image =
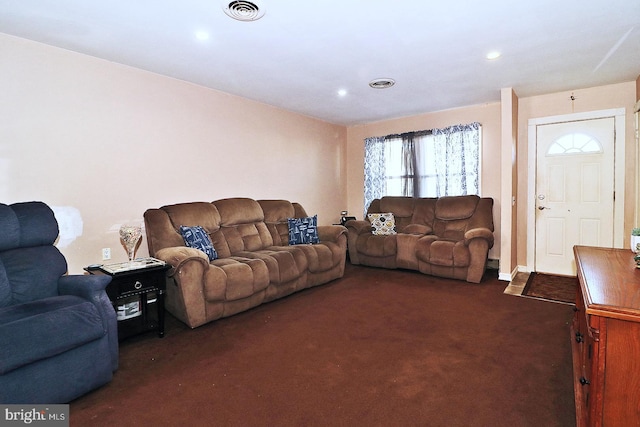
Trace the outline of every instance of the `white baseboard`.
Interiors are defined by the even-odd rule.
[[[518,267],[518,272],[531,273],[532,271],[528,268],[530,267],[526,266],[521,265],[519,266]]]
[[[511,282],[512,280],[512,275],[511,275],[508,273],[499,273],[498,278],[498,280],[503,281]]]
[[[515,277],[518,271],[519,271],[519,267],[517,267],[510,273],[504,273],[500,272],[498,276],[498,280],[512,282]]]

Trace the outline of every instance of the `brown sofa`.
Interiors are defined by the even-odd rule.
[[[371,221],[365,220],[352,220],[347,222],[349,255],[351,263],[384,268],[402,268],[416,270],[426,274],[465,280],[469,282],[480,283],[485,270],[489,250],[494,244],[492,207],[493,199],[470,195],[435,198],[385,197],[373,200],[366,214],[379,213],[393,213],[396,234],[374,235]]]
[[[309,217],[301,205],[284,200],[255,200],[247,198],[231,198],[210,202],[197,202],[177,204],[147,210],[144,215],[149,254],[172,265],[168,278],[166,298],[166,309],[189,326],[193,328],[222,317],[226,317],[306,288],[322,284],[343,276],[346,257],[346,228],[336,225],[317,226],[320,243],[289,245],[289,232],[288,219]],[[209,236],[219,258],[210,261],[204,252],[185,245],[179,226],[201,226]]]

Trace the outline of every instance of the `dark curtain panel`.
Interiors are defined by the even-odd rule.
[[[417,165],[416,146],[414,139],[414,132],[402,134],[402,160],[403,164],[402,187],[403,196],[417,197],[420,193],[419,184],[419,177]]]

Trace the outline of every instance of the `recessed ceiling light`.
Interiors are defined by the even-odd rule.
[[[205,31],[197,31],[195,34],[195,35],[198,40],[204,41],[209,39],[209,33]]]
[[[260,19],[265,13],[261,0],[237,0],[231,1],[227,0],[223,0],[222,5],[224,13],[234,19],[241,21],[254,21]]]
[[[391,87],[395,84],[395,80],[394,80],[390,78],[378,78],[380,79],[375,79],[369,82],[369,86],[375,89],[383,89]]]
[[[501,53],[497,51],[492,51],[487,54],[486,57],[487,60],[494,60],[500,57],[501,55]]]
[[[347,95],[347,90],[343,89],[339,89],[341,90],[338,90],[337,94],[339,95],[337,96],[343,97]]]

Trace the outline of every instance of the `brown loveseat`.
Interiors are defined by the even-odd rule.
[[[385,197],[373,200],[368,209],[367,215],[376,213],[393,214],[395,227],[391,223],[392,234],[376,235],[371,222],[367,220],[352,220],[347,222],[349,255],[351,263],[384,268],[403,268],[417,270],[426,274],[465,280],[469,282],[480,283],[485,270],[489,250],[494,244],[492,207],[493,199],[470,195],[436,198]]]
[[[320,243],[289,245],[289,218],[309,217],[301,205],[283,200],[255,200],[247,198],[231,198],[214,201],[177,204],[147,210],[144,215],[148,247],[150,255],[171,264],[167,286],[166,302],[168,311],[193,328],[222,317],[226,317],[306,288],[322,284],[343,276],[346,256],[346,228],[335,225],[317,226]],[[181,226],[201,226],[209,236],[219,258],[211,260],[203,251],[186,246],[180,230]]]

